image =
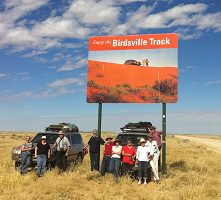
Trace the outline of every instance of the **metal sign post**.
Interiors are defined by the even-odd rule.
[[[98,134],[101,138],[101,131],[102,117],[102,103],[99,103],[98,108]]]
[[[98,136],[101,137],[101,131],[102,117],[102,103],[99,103],[98,108]],[[100,156],[99,158],[99,167],[100,165]]]
[[[163,140],[162,149],[162,173],[164,176],[167,172],[166,165],[166,103],[162,103],[162,129],[163,133],[162,142]]]

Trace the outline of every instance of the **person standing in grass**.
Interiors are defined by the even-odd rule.
[[[114,147],[114,142],[112,142],[112,139],[113,138],[110,137],[106,138],[106,140],[104,150],[104,154],[101,166],[101,175],[104,176],[106,172],[109,172],[110,158],[111,160],[112,150],[113,145]]]
[[[139,186],[142,182],[142,178],[144,180],[144,184],[147,184],[147,176],[148,164],[149,160],[148,155],[150,153],[148,148],[145,146],[146,140],[143,138],[141,138],[140,141],[140,146],[138,146],[136,154],[136,160],[137,158],[136,162],[138,163],[138,181]]]
[[[35,149],[35,157],[37,157],[37,175],[40,177],[44,175],[46,168],[47,158],[50,158],[51,153],[49,144],[46,140],[46,136],[42,136],[41,140],[37,145]]]
[[[123,175],[127,175],[127,174],[131,175],[131,171],[134,165],[134,159],[136,154],[136,150],[134,146],[132,144],[132,140],[130,139],[127,140],[127,145],[122,148],[122,157],[123,155],[122,162],[122,169]]]
[[[93,129],[93,134],[88,143],[85,147],[86,148],[89,144],[90,148],[89,150],[90,154],[91,170],[92,171],[94,170],[99,171],[99,167],[100,163],[99,165],[100,157],[100,145],[104,145],[105,143],[105,142],[99,135],[98,137],[98,133],[96,129],[94,131]]]
[[[56,163],[59,169],[59,173],[65,172],[67,168],[67,158],[69,154],[71,145],[70,146],[70,142],[66,136],[65,138],[65,132],[63,131],[59,131],[59,136],[56,140],[55,144],[52,147],[52,148],[56,147]]]
[[[161,162],[160,153],[162,146],[162,144],[164,141],[162,143],[161,138],[161,137],[163,133],[164,132],[156,130],[156,127],[155,126],[151,126],[149,130],[150,135],[152,135],[154,140],[157,142],[158,149],[159,149],[158,163],[158,167],[160,170]]]
[[[150,165],[152,170],[153,178],[152,178],[155,182],[159,182],[158,167],[158,163],[159,155],[160,153],[158,148],[157,143],[154,139],[152,135],[149,135],[148,140],[146,144],[146,146],[149,150],[150,154],[149,153]]]
[[[161,150],[162,144],[161,138],[162,132],[163,131],[159,131],[155,129],[157,128],[153,126],[151,126],[149,130],[150,134],[151,135],[152,135],[154,140],[156,141],[159,151]]]
[[[21,146],[21,162],[20,171],[21,175],[27,172],[27,170],[31,163],[32,159],[32,151],[34,148],[32,141],[31,143],[31,138],[32,137],[28,136],[27,135],[25,143]]]
[[[110,161],[109,171],[117,178],[119,177],[119,172],[121,161],[122,145],[121,147],[119,139],[117,139],[115,140],[115,144],[112,148],[112,155]]]

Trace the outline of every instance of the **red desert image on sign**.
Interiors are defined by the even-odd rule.
[[[162,67],[140,66],[132,64],[119,64],[104,62],[89,60],[88,63],[88,71],[87,94],[87,101],[91,103],[103,102],[108,103],[155,103],[164,102],[173,103],[177,102],[178,96],[177,79],[178,71],[178,67]]]
[[[177,49],[178,45],[178,38],[176,34],[148,34],[146,35],[112,36],[108,36],[104,37],[100,36],[96,37],[91,37],[89,40],[88,75],[87,90],[87,102],[90,103],[176,103],[178,100],[178,53]],[[100,43],[95,44],[94,41],[99,41]],[[157,41],[158,43],[154,43],[151,41]],[[116,45],[116,40],[118,45]]]

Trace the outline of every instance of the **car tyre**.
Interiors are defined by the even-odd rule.
[[[15,170],[19,171],[20,169],[20,167],[21,163],[19,161],[15,161]]]
[[[81,153],[79,153],[77,157],[76,164],[82,164],[83,162],[83,154]]]
[[[55,166],[55,165],[54,161],[53,163],[48,163],[47,166],[47,170],[51,171]]]

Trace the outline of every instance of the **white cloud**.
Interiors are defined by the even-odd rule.
[[[58,71],[69,71],[81,68],[86,65],[87,61],[87,58],[82,58],[80,59],[75,63],[69,62],[68,62],[58,69]]]
[[[62,87],[55,90],[53,89],[47,89],[44,91],[40,93],[33,95],[33,98],[41,98],[39,99],[51,97],[62,96],[68,94],[69,94],[73,91],[72,90],[65,88]]]
[[[8,74],[4,73],[0,73],[0,78],[4,78],[4,77],[8,76]]]
[[[216,32],[221,32],[221,12],[206,13],[208,7],[205,3],[187,4],[181,4],[160,12],[154,12],[157,6],[162,2],[158,1],[154,3],[149,3],[147,7],[144,0],[107,0],[77,0],[70,2],[69,6],[56,16],[56,12],[45,19],[30,19],[24,17],[44,6],[48,6],[49,0],[6,0],[2,11],[0,14],[0,48],[12,48],[16,51],[21,51],[32,48],[33,52],[23,56],[30,57],[40,54],[40,51],[44,52],[51,48],[80,48],[87,45],[83,42],[89,35],[112,34],[130,34],[138,33],[142,30],[161,29],[171,28],[180,34],[180,39],[198,39],[206,31],[210,30]],[[122,12],[125,4],[129,4],[134,2],[140,2],[141,6],[130,10],[125,14]],[[80,39],[80,41],[73,43],[64,43],[65,38]],[[73,65],[68,68],[75,67]]]
[[[5,7],[5,11],[1,12],[0,17],[0,21],[4,23],[5,22],[9,23],[7,24],[11,24],[15,21],[24,16],[32,11],[36,10],[43,6],[47,4],[49,0],[11,0],[6,0],[4,3]]]
[[[84,80],[80,78],[63,78],[65,79],[60,79],[53,82],[49,84],[48,85],[49,88],[55,88],[67,86],[73,84],[79,85],[83,85],[84,84]]]
[[[208,30],[213,30],[216,32],[221,31],[221,12],[213,13],[209,13],[205,14],[204,12],[207,10],[208,6],[202,3],[197,3],[195,4],[181,4],[165,11],[160,12],[151,14],[154,10],[155,6],[141,6],[138,10],[134,12],[129,14],[127,19],[124,24],[119,24],[116,28],[112,30],[112,33],[117,32],[117,34],[136,33],[143,29],[143,30],[148,29],[159,29],[174,28],[174,31],[179,33],[179,38],[185,40],[192,39],[196,39],[201,36],[203,31]]]
[[[113,0],[118,4],[127,4],[137,2],[144,2],[148,0]]]
[[[81,23],[89,25],[104,24],[112,24],[117,22],[120,12],[120,7],[116,7],[113,3],[113,1],[91,0],[90,1],[86,0],[75,0],[77,1],[73,1],[69,9],[65,12],[64,17],[70,18],[72,17],[76,17]]]
[[[208,81],[204,84],[209,85],[221,85],[221,80],[210,80],[212,81]]]
[[[83,38],[90,33],[90,29],[87,28],[79,25],[76,21],[72,19],[68,19],[61,17],[52,17],[41,23],[35,25],[31,31],[31,34],[35,36],[40,38],[44,37],[61,38]]]
[[[30,97],[32,96],[32,92],[28,91],[26,91],[16,94],[10,95],[3,97],[1,97],[1,99],[6,100],[15,101],[20,100],[25,98]]]
[[[197,28],[200,30],[209,29],[213,29],[218,32],[220,32],[221,30],[221,12],[217,12],[219,13],[215,13],[202,15],[199,16],[197,22]]]
[[[31,52],[23,55],[21,56],[24,57],[28,58],[33,57],[37,55],[47,54],[46,53],[48,52],[44,50],[43,51],[41,50],[32,50]]]

